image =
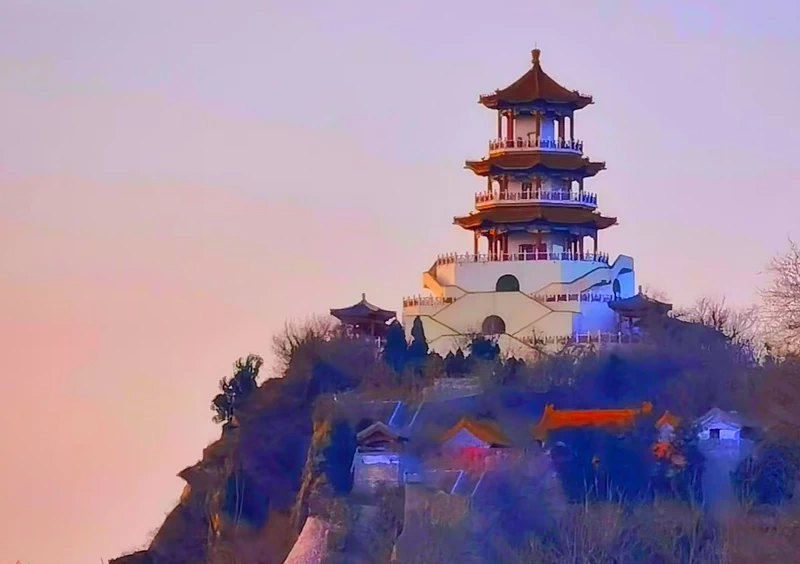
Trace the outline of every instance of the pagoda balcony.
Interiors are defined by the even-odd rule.
[[[416,296],[403,297],[403,308],[418,307],[441,307],[455,302],[455,298],[451,297],[439,297],[418,295]]]
[[[575,261],[599,263],[605,265],[609,265],[609,256],[605,253],[585,253],[563,252],[532,251],[532,252],[521,253],[471,254],[473,253],[459,254],[455,253],[438,255],[436,265],[454,264],[458,265],[474,263],[534,261]]]
[[[496,139],[489,141],[489,154],[510,152],[541,151],[566,152],[583,155],[583,141],[579,140],[536,138],[532,137],[524,139],[520,136],[515,139],[505,138]]]
[[[537,337],[521,337],[520,341],[530,346],[579,344],[605,345],[618,344],[642,344],[645,340],[641,334],[625,332],[614,332],[592,331],[594,332],[579,333],[568,335],[553,335]]]
[[[527,192],[506,192],[493,190],[475,193],[475,204],[478,209],[498,204],[520,204],[543,203],[555,203],[566,205],[584,206],[593,208],[597,207],[597,195],[590,192],[577,192],[534,190]]]

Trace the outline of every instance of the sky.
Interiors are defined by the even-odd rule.
[[[365,292],[371,303],[400,310],[402,296],[421,293],[421,274],[440,253],[471,250],[471,236],[451,224],[453,216],[466,213],[484,182],[463,169],[465,159],[481,158],[495,129],[494,114],[477,104],[478,95],[507,85],[529,69],[531,48],[539,47],[543,68],[564,85],[593,95],[596,103],[576,116],[576,133],[589,157],[607,162],[607,170],[586,182],[605,214],[618,217],[619,225],[600,234],[601,251],[635,257],[637,283],[662,290],[678,305],[705,296],[724,296],[735,305],[754,301],[770,256],[787,248],[787,237],[799,238],[798,80],[800,2],[744,1],[405,0],[401,2],[226,0],[0,0],[0,378],[5,394],[0,420],[0,563],[84,564],[142,547],[181,494],[180,470],[198,461],[204,447],[219,436],[209,405],[220,378],[231,373],[234,360],[252,352],[269,357],[271,336],[286,322],[352,304]]]

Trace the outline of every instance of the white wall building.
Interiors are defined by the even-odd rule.
[[[583,142],[576,139],[574,113],[592,103],[592,98],[562,87],[541,70],[539,49],[532,51],[532,68],[509,87],[480,97],[481,104],[497,112],[497,138],[488,143],[488,156],[465,164],[474,173],[486,179],[486,190],[475,195],[475,210],[454,220],[455,224],[473,233],[473,252],[440,255],[421,280],[429,295],[404,298],[403,323],[409,337],[414,318],[420,318],[432,350],[444,354],[464,345],[469,335],[477,333],[496,336],[504,352],[523,355],[536,341],[555,342],[582,334],[618,335],[617,315],[607,306],[609,301],[633,296],[635,287],[633,258],[622,255],[613,260],[599,248],[598,232],[616,224],[616,218],[603,216],[597,210],[598,196],[584,190],[584,182],[605,168],[604,162],[594,162],[583,156]]]

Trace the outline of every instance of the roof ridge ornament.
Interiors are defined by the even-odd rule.
[[[532,50],[531,53],[532,60],[532,64],[535,65],[540,63],[540,58],[541,50],[537,47]]]

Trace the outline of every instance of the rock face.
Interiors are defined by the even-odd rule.
[[[137,552],[114,559],[110,560],[108,564],[156,564],[151,555],[148,551],[137,551]]]
[[[329,529],[329,525],[320,519],[315,517],[308,517],[303,528],[286,560],[284,564],[321,564],[327,555],[327,540]]]

